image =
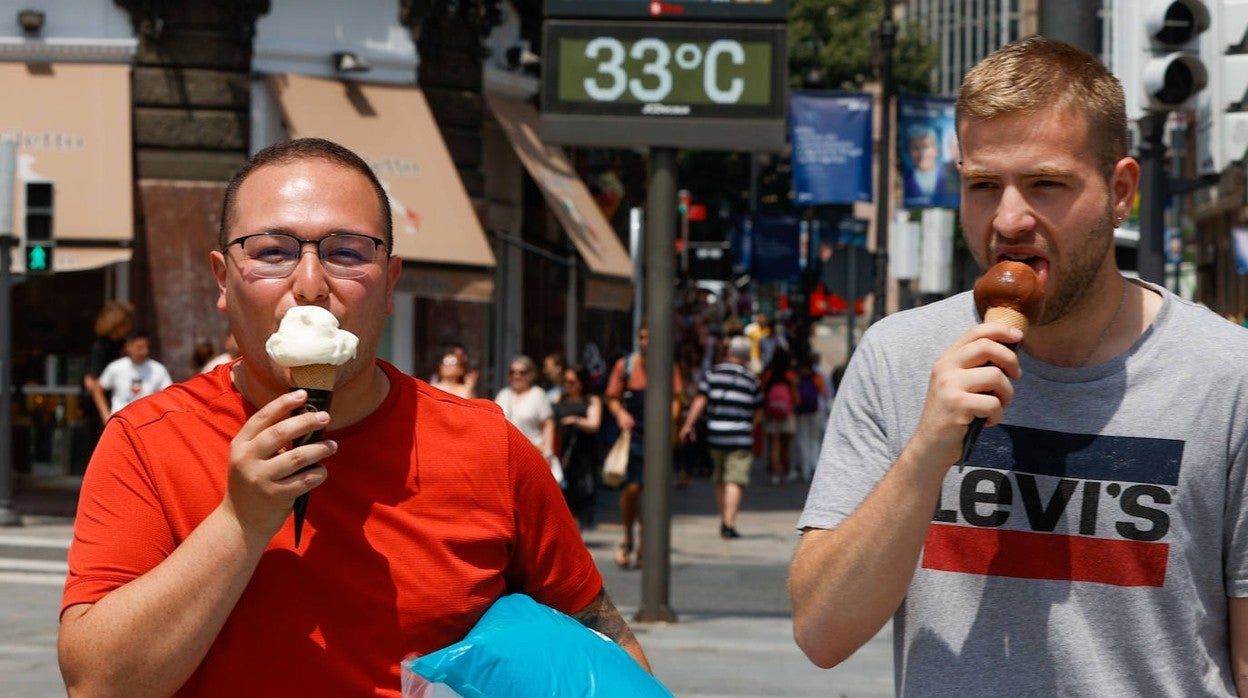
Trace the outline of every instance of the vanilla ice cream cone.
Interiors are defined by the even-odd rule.
[[[339,328],[337,318],[327,310],[316,306],[295,306],[288,309],[281,322],[278,330],[266,341],[266,350],[274,362],[289,369],[292,389],[305,389],[309,395],[306,403],[292,414],[297,414],[311,410],[328,412],[339,366],[355,357],[358,341],[355,335]],[[295,548],[299,546],[309,495],[305,493],[299,496],[294,503],[294,534]],[[323,433],[319,429],[292,442],[292,448],[320,441]]]

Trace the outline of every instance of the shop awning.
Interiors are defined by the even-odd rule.
[[[494,94],[487,94],[486,99],[496,119],[504,130],[517,156],[543,193],[546,200],[592,274],[608,285],[613,281],[620,285],[632,284],[632,261],[607,219],[561,148],[543,143],[539,136],[539,115],[536,109],[525,102]],[[631,303],[631,292],[620,294],[608,294],[596,297],[623,297]]]
[[[53,234],[57,244],[53,271],[66,272],[96,268],[130,259],[134,217],[131,154],[130,84],[129,65],[68,63],[30,63],[0,62],[0,84],[5,86],[7,97],[0,100],[0,137],[15,139],[17,157],[14,196],[14,236],[19,239],[24,236],[25,182],[53,182]],[[14,251],[12,271],[24,272],[24,262]]]
[[[446,272],[436,284],[423,283],[419,277],[400,284],[418,295],[488,301],[493,289],[492,272],[496,262],[470,199],[421,90],[415,86],[351,82],[289,74],[268,75],[269,85],[283,112],[285,124],[290,137],[324,137],[353,150],[368,162],[389,194],[393,214],[395,254],[423,268],[405,270],[404,277]]]

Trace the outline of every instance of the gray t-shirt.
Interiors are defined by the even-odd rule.
[[[1248,466],[1248,331],[1153,285],[1165,299],[1153,325],[1128,352],[1107,363],[1080,369],[1057,368],[1020,352],[1023,373],[1001,426],[985,429],[967,465],[948,472],[909,592],[894,618],[896,694],[924,696],[1231,696],[1235,691],[1229,660],[1226,597],[1248,597],[1248,504],[1244,477]],[[850,515],[889,469],[915,430],[936,356],[978,320],[969,292],[928,306],[890,316],[870,328],[849,365],[832,412],[817,471],[798,527],[833,528]]]

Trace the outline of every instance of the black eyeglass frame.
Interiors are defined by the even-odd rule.
[[[377,250],[384,247],[388,257],[389,249],[385,240],[361,233],[342,232],[329,234],[319,239],[303,239],[286,232],[271,231],[250,234],[238,237],[226,243],[221,249],[222,253],[228,255],[229,248],[237,244],[241,250],[244,243],[248,240],[260,237],[281,237],[294,240],[299,243],[299,254],[295,259],[291,269],[281,276],[272,278],[284,278],[290,275],[298,265],[298,261],[304,246],[310,244],[316,246],[317,256],[323,266],[326,260],[322,250],[323,241],[347,236],[369,240],[374,244],[374,258],[366,264],[376,263],[377,259]],[[255,260],[256,258],[247,256],[244,252],[244,260]]]

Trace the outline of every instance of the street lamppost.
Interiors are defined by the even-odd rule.
[[[888,238],[890,221],[891,137],[893,84],[892,73],[892,54],[896,37],[892,0],[884,0],[884,11],[877,35],[881,101],[880,139],[877,151],[876,230],[875,283],[872,322],[882,319],[885,314],[888,288]]]

